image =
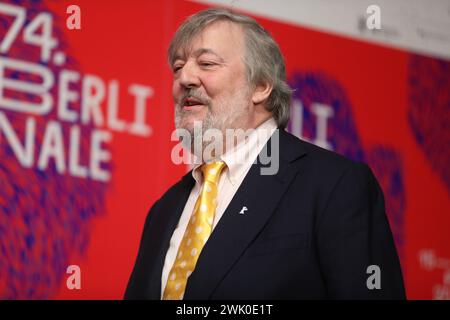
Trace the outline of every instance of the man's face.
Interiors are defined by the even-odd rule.
[[[214,128],[220,130],[240,128],[245,129],[251,127],[253,111],[251,96],[251,90],[247,80],[246,69],[243,60],[245,53],[244,33],[238,25],[225,21],[218,21],[208,26],[198,35],[194,38],[189,47],[179,51],[172,67],[174,72],[173,93],[175,104],[175,117],[176,127],[188,130],[193,135],[194,121],[202,121],[203,134],[206,129]]]

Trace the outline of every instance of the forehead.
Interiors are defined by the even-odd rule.
[[[228,21],[218,21],[212,23],[196,34],[194,34],[190,40],[176,51],[175,58],[185,59],[197,54],[213,52],[220,56],[220,58],[227,60],[237,57],[242,57],[244,53],[244,33],[241,26],[235,23]]]

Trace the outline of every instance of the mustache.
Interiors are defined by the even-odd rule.
[[[177,103],[179,107],[183,106],[188,98],[191,98],[196,100],[202,104],[208,107],[210,107],[210,103],[211,103],[209,98],[204,96],[202,93],[195,89],[191,89],[184,94],[178,103]]]

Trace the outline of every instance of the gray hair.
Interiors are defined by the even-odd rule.
[[[292,91],[286,81],[286,73],[284,60],[278,45],[267,31],[257,22],[253,18],[222,8],[214,8],[201,11],[189,17],[177,30],[171,42],[168,52],[168,58],[170,65],[173,65],[177,52],[179,48],[187,48],[192,39],[202,31],[209,25],[218,21],[230,21],[241,26],[245,34],[246,54],[243,60],[246,67],[248,82],[255,85],[267,82],[273,86],[271,93],[265,106],[266,110],[271,112],[279,127],[285,128],[289,120],[290,112],[290,103]]]

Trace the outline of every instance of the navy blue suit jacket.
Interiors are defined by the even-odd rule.
[[[404,299],[405,294],[400,264],[385,211],[383,194],[368,165],[351,161],[341,156],[301,140],[281,129],[279,133],[279,146],[280,162],[278,172],[274,175],[260,175],[260,169],[263,165],[258,161],[251,168],[201,252],[195,269],[188,280],[184,299]],[[170,239],[195,182],[190,171],[154,204],[147,216],[137,258],[125,294],[125,299],[160,299],[162,269]],[[368,289],[367,280],[371,275],[366,272],[369,265],[377,265],[380,269],[380,289]],[[244,206],[248,209],[244,214],[238,214]]]

